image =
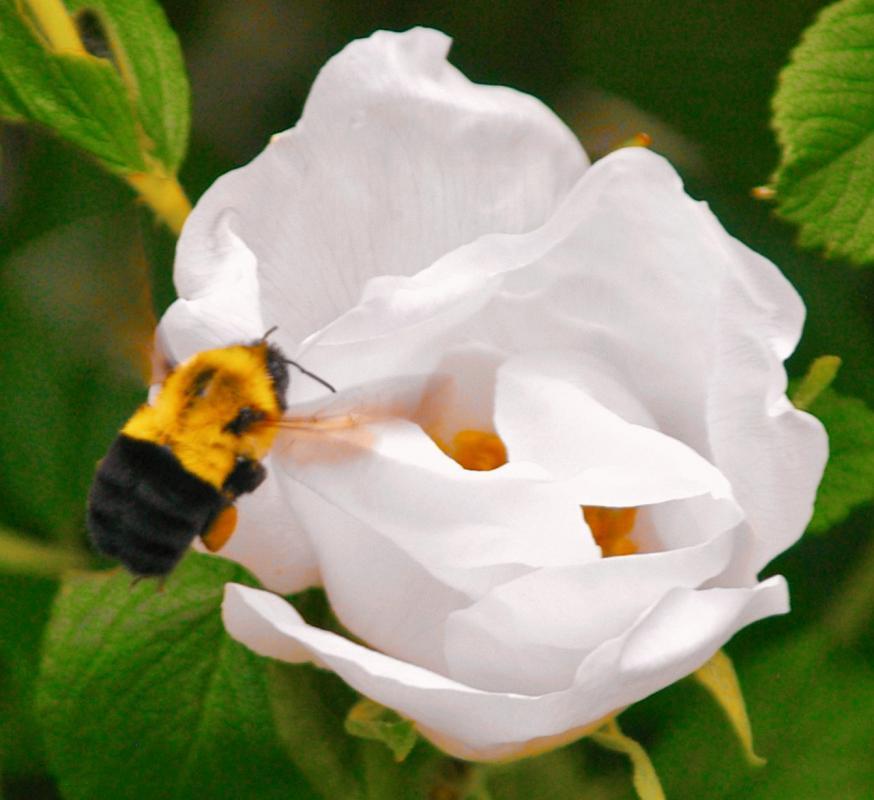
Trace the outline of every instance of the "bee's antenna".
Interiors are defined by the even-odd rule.
[[[284,357],[282,360],[298,369],[302,373],[326,387],[331,393],[336,393],[336,390],[330,383],[309,371],[293,360]]]
[[[287,358],[281,358],[284,362],[293,366],[301,372],[325,387],[332,393],[336,393],[336,389],[331,384],[303,367],[299,363]],[[279,325],[275,325],[265,332],[260,341],[264,343],[270,335],[278,329]]]

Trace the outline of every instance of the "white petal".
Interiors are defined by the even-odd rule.
[[[584,656],[605,642],[626,632],[642,614],[677,587],[696,588],[725,569],[733,554],[736,536],[728,532],[703,544],[678,550],[605,559],[580,566],[544,568],[498,586],[478,602],[453,613],[446,624],[446,653],[451,677],[466,684],[489,690],[536,694],[560,690],[570,685]]]
[[[344,443],[329,435],[305,442],[293,438],[276,446],[273,460],[292,482],[299,483],[358,522],[379,533],[438,578],[459,591],[480,594],[507,577],[507,568],[531,567],[583,563],[600,555],[582,520],[578,505],[567,490],[549,480],[545,473],[534,465],[510,464],[489,472],[466,471],[446,456],[418,426],[399,420],[372,424]],[[308,498],[294,498],[299,507]],[[314,540],[318,532],[309,531],[310,538]]]
[[[499,759],[522,753],[540,738],[559,736],[593,722],[679,679],[703,664],[736,630],[762,617],[787,611],[785,582],[774,577],[752,589],[673,590],[622,637],[609,640],[583,660],[572,686],[562,691],[539,695],[481,691],[307,625],[287,602],[269,593],[231,584],[226,589],[223,616],[228,633],[262,655],[296,662],[308,658],[335,672],[357,691],[415,721],[422,732],[453,755],[478,760]]]
[[[315,554],[308,538],[298,519],[294,507],[285,496],[284,482],[269,455],[264,461],[268,476],[254,493],[241,496],[237,502],[238,519],[235,531],[218,555],[239,563],[251,571],[266,588],[283,594],[297,592],[320,583],[319,569]]]
[[[707,456],[708,448],[705,414],[708,376],[715,347],[715,316],[721,285],[730,268],[720,244],[714,241],[709,227],[699,223],[700,207],[684,194],[678,176],[659,156],[631,147],[604,158],[587,171],[555,217],[568,217],[569,223],[561,227],[554,221],[522,239],[544,238],[541,258],[506,276],[500,293],[476,320],[472,334],[520,353],[543,348],[567,348],[595,354],[602,364],[609,364],[613,378],[642,404],[658,429]]]
[[[754,542],[747,564],[736,573],[736,580],[747,583],[767,561],[799,537],[808,519],[826,455],[826,439],[818,422],[793,409],[785,397],[785,372],[781,362],[797,343],[804,312],[796,293],[773,265],[728,236],[705,206],[688,198],[676,173],[663,159],[638,147],[607,156],[588,170],[551,221],[535,232],[513,238],[526,249],[540,239],[543,256],[505,274],[501,288],[463,333],[520,353],[543,347],[568,347],[594,354],[644,407],[659,430],[689,445],[723,471],[750,519]],[[562,227],[557,222],[569,214],[575,225]],[[478,253],[479,261],[488,263],[488,253]]]
[[[470,604],[470,597],[439,580],[400,548],[371,528],[297,483],[292,490],[296,508],[305,527],[310,531],[321,569],[321,578],[333,612],[343,625],[360,639],[376,649],[392,653],[397,657],[442,673],[447,669],[442,643],[444,626],[449,613]]]
[[[707,494],[716,499],[730,499],[731,491],[727,481],[712,465],[684,444],[657,431],[630,423],[597,402],[586,390],[584,383],[586,373],[578,374],[575,351],[542,351],[508,360],[499,368],[496,399],[496,427],[507,447],[510,460],[530,461],[546,469],[553,477],[573,482],[580,504],[619,507],[630,507]],[[733,522],[739,522],[742,517],[739,513]]]
[[[731,481],[737,497],[747,514],[754,541],[748,560],[738,572],[738,581],[748,581],[768,562],[800,538],[812,514],[816,491],[828,457],[828,440],[822,425],[813,416],[796,410],[786,396],[786,375],[781,361],[793,351],[800,334],[805,309],[794,290],[772,263],[722,233],[735,257],[733,279],[724,288],[718,317],[719,349],[714,361],[707,411],[710,442],[714,458]]]
[[[455,434],[464,430],[494,431],[494,401],[497,370],[506,357],[504,353],[496,348],[473,343],[468,343],[448,350],[435,368],[422,402],[416,412],[415,421],[427,432],[445,442],[450,442]]]
[[[674,590],[636,625],[624,642],[619,667],[622,678],[629,683],[650,683],[655,679],[661,687],[668,685],[698,668],[737,631],[757,620],[774,615],[787,613],[789,609],[788,592],[783,576],[774,576],[751,588],[740,589]],[[705,658],[701,658],[702,650],[708,652]]]
[[[361,301],[332,323],[309,338],[303,347],[308,364],[312,369],[332,373],[342,385],[354,385],[366,378],[373,379],[435,368],[446,350],[474,339],[500,349],[525,350],[525,341],[520,348],[520,333],[532,325],[543,327],[550,323],[542,308],[525,309],[528,318],[507,319],[506,324],[516,332],[506,337],[492,335],[494,326],[486,326],[485,332],[471,322],[502,288],[509,276],[539,262],[574,235],[581,207],[588,203],[585,176],[543,226],[527,234],[487,234],[448,253],[427,268],[412,276],[391,276],[372,278],[366,286]]]
[[[191,268],[208,276],[198,291],[179,297],[162,317],[157,334],[161,351],[171,364],[179,363],[200,351],[242,342],[250,342],[262,336],[266,331],[261,314],[260,293],[255,256],[235,233],[236,214],[229,210],[215,216],[210,233],[212,250],[208,257]]]
[[[444,253],[487,232],[528,230],[542,223],[588,164],[573,134],[538,100],[510,89],[474,85],[446,61],[449,38],[433,30],[417,29],[401,34],[381,32],[349,45],[320,71],[297,127],[275,137],[258,159],[218,180],[198,203],[185,226],[178,248],[175,278],[180,296],[189,299],[213,291],[215,254],[225,246],[215,235],[215,222],[228,208],[235,209],[234,233],[256,256],[264,321],[281,325],[278,341],[293,352],[296,344],[357,302],[365,282],[374,275],[414,275]]]

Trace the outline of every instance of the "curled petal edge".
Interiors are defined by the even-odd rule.
[[[739,629],[759,619],[788,611],[788,594],[784,578],[777,576],[749,589],[673,590],[622,636],[606,641],[581,663],[576,683],[571,689],[538,696],[486,692],[362,646],[337,635],[308,625],[284,599],[266,592],[234,584],[227,584],[222,616],[229,634],[261,655],[295,663],[311,662],[334,672],[359,692],[413,720],[419,731],[453,757],[492,762],[526,755],[528,746],[540,749],[556,746],[573,734],[584,735],[586,729],[626,706],[670,684],[699,668]]]

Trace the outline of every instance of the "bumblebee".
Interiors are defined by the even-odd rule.
[[[142,405],[121,430],[98,466],[88,499],[87,526],[96,550],[119,560],[133,574],[140,577],[167,576],[198,535],[209,549],[218,551],[231,535],[236,523],[235,501],[242,495],[254,491],[264,480],[267,472],[261,461],[272,445],[281,423],[289,380],[289,364],[334,391],[333,387],[286,357],[278,347],[265,341],[270,332],[256,342],[201,352],[175,368],[166,379],[153,405]]]

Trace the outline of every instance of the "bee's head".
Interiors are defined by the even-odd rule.
[[[265,360],[266,370],[272,381],[277,403],[281,411],[286,409],[286,395],[289,384],[288,360],[277,345],[265,344]]]

